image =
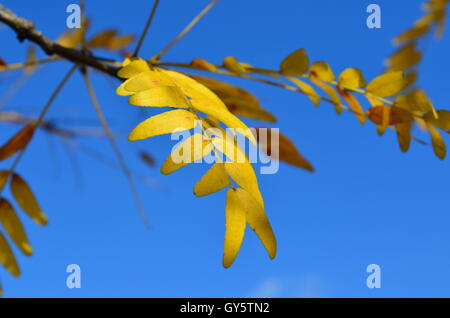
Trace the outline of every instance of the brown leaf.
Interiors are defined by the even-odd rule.
[[[387,126],[396,125],[400,123],[411,122],[413,119],[412,115],[407,111],[395,106],[383,106],[378,106],[368,109],[367,113],[367,117],[376,124],[383,127]]]
[[[257,138],[259,147],[262,152],[273,159],[282,161],[287,163],[304,169],[311,172],[314,172],[314,168],[310,162],[300,154],[291,140],[283,134],[274,132],[269,128],[263,127],[255,128],[255,137]],[[278,152],[274,149],[271,147],[278,147]]]
[[[131,43],[134,39],[134,35],[125,35],[119,36],[117,30],[113,29],[109,29],[101,32],[93,36],[93,37],[88,43],[88,47],[92,49],[97,48],[102,48],[113,51],[119,50]]]
[[[33,137],[36,127],[37,126],[33,123],[26,126],[17,133],[0,148],[0,160],[4,160],[12,156],[17,152],[25,148]]]
[[[357,98],[346,90],[339,87],[338,86],[338,91],[342,97],[349,105],[360,123],[363,124],[365,123],[366,117],[363,109]]]
[[[9,171],[5,170],[1,170],[0,173],[0,191],[2,190],[6,183],[8,179],[9,173]]]

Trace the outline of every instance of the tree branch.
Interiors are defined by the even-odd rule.
[[[0,3],[0,22],[2,22],[11,28],[16,32],[18,40],[21,42],[28,40],[36,44],[48,55],[57,55],[65,59],[78,64],[92,67],[97,70],[115,77],[117,77],[117,72],[118,68],[114,66],[100,62],[99,60],[90,53],[81,50],[65,47],[45,37],[42,32],[36,29],[34,23],[26,19],[19,17]]]

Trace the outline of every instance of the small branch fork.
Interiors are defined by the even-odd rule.
[[[82,50],[74,49],[65,47],[49,39],[40,31],[36,29],[34,23],[26,19],[19,17],[0,3],[0,21],[12,28],[16,32],[18,40],[22,42],[26,39],[37,44],[48,56],[56,55],[80,65],[89,66],[99,71],[115,77],[118,69],[116,66],[104,63],[99,59],[93,56],[93,55]]]

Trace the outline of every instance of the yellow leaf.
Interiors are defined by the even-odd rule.
[[[368,84],[367,88],[367,92],[379,97],[391,97],[398,94],[405,88],[408,83],[402,71],[391,72],[385,73],[377,77]]]
[[[287,77],[287,78],[300,88],[303,93],[306,94],[315,106],[318,106],[320,101],[320,97],[313,87],[310,85],[294,77]]]
[[[315,79],[317,78],[312,77],[311,80],[313,83],[319,87],[328,95],[332,102],[334,106],[335,110],[337,114],[341,114],[342,112],[341,100],[338,94],[335,89],[331,86],[325,83],[320,80]]]
[[[169,77],[165,73],[160,71],[157,68],[152,70],[146,70],[139,73],[129,78],[120,85],[116,91],[118,95],[122,96],[126,96],[131,95],[135,93],[142,92],[152,88],[167,86],[175,87],[175,86]]]
[[[384,135],[386,130],[386,126],[378,125],[376,127],[377,134],[380,136],[383,136]]]
[[[11,249],[6,239],[0,231],[0,262],[6,269],[12,275],[16,277],[20,276],[20,270],[12,250]]]
[[[172,152],[166,159],[161,168],[161,173],[165,175],[169,174],[189,164],[201,159],[211,153],[212,148],[211,141],[202,135],[197,133],[187,138],[180,144],[178,144]]]
[[[13,195],[16,201],[22,210],[34,221],[39,225],[46,225],[48,221],[46,215],[41,209],[32,191],[26,181],[17,174],[13,174],[11,180],[10,188]]]
[[[199,197],[205,196],[214,193],[223,189],[229,185],[230,181],[222,163],[215,163],[197,183],[194,187],[194,194]]]
[[[443,5],[444,7],[439,10],[439,9],[434,12],[435,17],[434,19],[436,24],[436,28],[435,37],[438,39],[440,39],[444,33],[445,27],[446,14],[445,5],[448,3],[446,2],[444,3],[445,0],[441,0],[440,2],[444,4]]]
[[[416,50],[416,43],[412,42],[396,51],[392,56],[387,59],[386,63],[390,71],[401,71],[409,68],[419,63],[422,56],[421,52]]]
[[[246,225],[246,217],[248,210],[255,207],[250,205],[251,203],[256,202],[250,196],[246,198],[244,194],[245,191],[241,189],[229,189],[227,193],[226,212],[226,227],[224,245],[223,266],[226,268],[230,267],[234,261],[240,249],[244,237]],[[257,203],[256,208],[262,209]]]
[[[251,104],[247,103],[241,99],[230,98],[224,101],[229,111],[236,115],[243,117],[249,118],[262,121],[271,122],[273,123],[277,121],[276,117],[272,114],[266,110],[261,107],[255,107]]]
[[[437,116],[433,104],[424,91],[419,89],[415,89],[406,95],[397,97],[395,101],[396,106],[409,111],[413,113],[417,112],[420,114],[427,112],[431,112],[435,118]]]
[[[25,255],[31,255],[33,251],[23,227],[21,222],[10,203],[4,199],[0,199],[0,222],[3,226],[10,238]]]
[[[438,130],[433,127],[432,125],[427,123],[427,128],[430,134],[434,152],[439,159],[444,160],[446,156],[446,146],[444,141],[441,135]]]
[[[276,243],[276,239],[271,226],[262,206],[255,200],[253,196],[244,189],[239,188],[228,190],[228,193],[232,193],[233,201],[238,208],[245,211],[246,221],[259,238],[268,253],[270,258],[273,259],[276,255],[277,244]]]
[[[186,97],[184,104],[173,104],[173,100],[170,101],[173,107],[186,107],[186,103],[197,111],[202,112],[221,121],[230,128],[237,129],[254,144],[256,143],[251,132],[245,124],[230,112],[224,103],[210,89],[191,78],[181,73],[173,71],[155,68],[150,70],[148,64],[142,60],[132,60],[134,61],[125,60],[123,68],[119,71],[118,75],[130,79],[119,87],[118,93],[122,95],[127,95],[130,91],[133,93],[139,90],[136,98],[131,97],[129,102],[142,106],[151,106],[152,96],[151,91],[145,92],[148,87],[161,85],[162,86],[171,86],[178,87]],[[159,96],[157,101],[160,105],[164,100],[164,96]],[[155,78],[157,82],[145,80],[150,78]],[[145,72],[149,74],[141,74]],[[164,102],[162,106],[168,102]],[[136,80],[133,78],[137,76]]]
[[[12,156],[17,152],[25,148],[33,137],[36,127],[34,123],[29,124],[23,128],[10,139],[2,146],[0,148],[0,160],[4,160]]]
[[[397,137],[401,151],[406,153],[409,149],[411,141],[411,131],[413,122],[406,122],[404,123],[400,123],[396,125]]]
[[[200,111],[207,113],[208,109],[218,108],[219,111],[229,112],[225,105],[216,94],[205,86],[193,79],[188,76],[178,72],[167,70],[163,70],[161,71],[170,77],[174,85],[178,87],[182,90],[185,95],[189,97],[189,101],[194,107]]]
[[[427,127],[426,121],[422,118],[415,117],[414,120],[418,127],[422,132],[427,132],[427,128],[426,125]]]
[[[366,120],[364,109],[362,107],[360,103],[356,97],[347,91],[342,89],[338,88],[338,90],[340,94],[343,98],[349,105],[356,116],[358,120],[361,124],[364,124]]]
[[[231,72],[237,74],[242,74],[246,72],[245,64],[238,62],[238,61],[235,57],[227,56],[229,57],[225,57],[222,63],[223,63],[223,67],[230,71]]]
[[[190,107],[186,98],[179,88],[174,86],[163,86],[161,87],[156,87],[139,92],[135,94],[129,98],[129,103],[134,106],[153,107],[162,107],[185,108]]]
[[[222,131],[222,132],[226,132],[225,131],[221,126],[220,123],[217,119],[210,117],[200,117],[202,116],[198,117],[202,120],[202,123],[203,127],[207,129],[212,128],[216,128]]]
[[[326,82],[330,82],[334,81],[335,77],[335,76],[331,68],[328,63],[324,62],[314,62],[310,67],[310,76]]]
[[[196,110],[204,113],[217,119],[230,128],[237,129],[254,144],[256,144],[254,137],[248,127],[240,120],[229,111],[225,104],[221,101],[219,97],[206,87],[193,79],[181,73],[172,71],[165,70],[164,72],[172,78],[176,86],[180,87],[184,94],[189,97],[189,101]]]
[[[212,72],[216,72],[217,71],[217,67],[214,65],[210,63],[205,60],[200,58],[193,59],[190,64],[192,65],[191,66],[195,68]]]
[[[385,106],[385,104],[377,98],[376,98],[373,96],[369,94],[366,94],[365,96],[373,108],[374,107],[381,106]]]
[[[423,119],[430,124],[438,128],[447,132],[449,132],[450,130],[450,111],[444,110],[438,110],[435,117],[434,112],[431,111],[426,113]]]
[[[406,83],[405,88],[405,89],[409,87],[415,83],[417,82],[418,76],[417,72],[415,71],[408,70],[408,72],[405,76]]]
[[[363,88],[367,85],[362,73],[359,69],[355,68],[346,68],[340,75],[338,79],[339,85],[343,86],[346,89],[352,89]]]
[[[406,31],[394,39],[394,43],[398,44],[418,38],[424,35],[429,32],[429,26],[428,24],[425,24],[421,25],[417,25],[410,29]]]
[[[130,78],[141,73],[146,71],[150,71],[150,67],[148,63],[146,61],[139,58],[132,58],[130,59],[126,59],[123,64],[123,67],[118,71],[117,75],[122,78]]]
[[[289,55],[281,62],[280,69],[280,73],[284,75],[293,76],[300,76],[308,71],[309,63],[309,59],[305,50],[303,49],[298,49]]]
[[[149,138],[155,136],[177,132],[191,129],[195,127],[197,118],[195,114],[186,110],[181,109],[177,109],[153,116],[142,122],[137,126],[133,130],[129,135],[128,140],[133,141]]]
[[[253,168],[246,155],[239,146],[239,145],[230,138],[219,138],[213,137],[212,141],[215,148],[228,157],[228,161],[224,162],[225,170],[232,180],[241,187],[245,189],[264,207],[264,202],[258,186],[257,178]]]
[[[188,74],[188,76],[210,89],[214,93],[220,98],[227,107],[229,111],[239,116],[260,120],[271,122],[275,122],[277,118],[262,108],[257,98],[247,91],[241,88],[212,78],[196,75]]]

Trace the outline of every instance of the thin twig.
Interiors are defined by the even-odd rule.
[[[139,40],[134,51],[133,56],[137,56],[139,52],[145,38],[152,22],[157,9],[159,4],[159,0],[155,0],[150,14],[148,18],[145,26],[142,32]]]
[[[136,206],[145,225],[148,227],[150,226],[147,216],[144,210],[143,205],[136,186],[133,179],[132,174],[126,163],[121,151],[116,142],[111,130],[110,129],[107,122],[100,105],[96,96],[91,82],[88,73],[88,69],[83,69],[83,75],[85,82],[91,101],[96,112],[99,120],[110,143],[114,151],[119,162],[121,168],[129,184],[130,189],[132,193]]]
[[[47,63],[55,61],[61,60],[61,58],[57,56],[52,56],[54,57],[51,57],[39,60],[35,60],[26,62],[11,64],[6,65],[4,66],[0,66],[0,72],[7,71],[15,70],[29,67]]]
[[[0,95],[0,109],[5,107],[10,99],[17,93],[28,80],[30,76],[27,74],[23,74],[15,81],[13,83],[8,89],[1,97]]]
[[[65,151],[69,161],[70,166],[71,164],[74,180],[74,185],[76,189],[81,189],[83,185],[84,178],[83,177],[83,171],[81,167],[80,163],[77,157],[77,153],[70,147],[73,140],[69,139],[67,139],[63,137],[64,138],[61,138],[63,149]]]
[[[114,160],[105,155],[106,154],[101,153],[95,149],[87,146],[81,143],[75,139],[70,139],[66,137],[62,137],[62,139],[67,145],[77,149],[81,152],[95,160],[96,160],[108,167],[115,169],[121,170],[121,167],[117,164],[117,160]],[[135,171],[131,171],[132,175],[136,178],[157,190],[163,191],[164,187],[160,184],[159,184],[157,180],[148,177],[148,176],[139,173]]]
[[[218,1],[219,0],[213,0],[183,29],[181,33],[164,48],[156,55],[151,59],[154,60],[158,60],[175,44],[189,32],[200,20],[204,15],[208,13],[211,9]]]

